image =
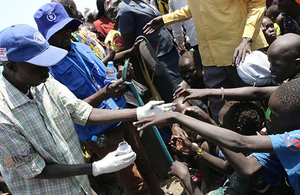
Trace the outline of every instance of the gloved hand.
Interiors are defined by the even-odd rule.
[[[153,115],[157,113],[170,112],[174,110],[174,104],[172,103],[164,104],[164,101],[149,101],[147,104],[141,107],[138,107],[136,110],[137,116],[137,120],[139,120],[145,117]]]
[[[114,151],[109,153],[102,159],[98,161],[93,162],[92,165],[92,172],[94,176],[97,176],[101,174],[110,173],[118,171],[130,165],[136,158],[136,153],[132,151],[130,153],[117,156],[117,150]]]

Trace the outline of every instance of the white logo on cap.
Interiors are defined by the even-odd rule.
[[[55,20],[56,18],[56,14],[54,13],[49,13],[47,16],[47,20],[51,22]]]
[[[45,43],[45,39],[41,33],[40,32],[36,32],[35,34],[34,32],[33,38],[37,43],[41,44]]]

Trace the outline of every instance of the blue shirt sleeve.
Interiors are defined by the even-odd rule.
[[[276,155],[277,154],[265,153],[254,153],[252,154],[264,168],[259,171],[259,173],[266,181],[267,182],[272,185],[275,186],[279,185],[283,179],[286,175],[285,171],[279,160]]]
[[[269,136],[275,152],[278,158],[285,170],[288,176],[289,182],[293,188],[295,192],[295,194],[300,194],[300,161],[300,130],[294,130],[296,131],[287,132],[283,134],[271,135]]]

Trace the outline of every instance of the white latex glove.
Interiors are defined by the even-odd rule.
[[[117,156],[117,150],[114,151],[109,153],[102,159],[98,161],[93,162],[92,165],[92,172],[94,176],[97,176],[101,174],[110,173],[118,171],[130,165],[136,158],[136,153],[132,151],[130,153],[121,155],[122,156]]]
[[[137,116],[137,120],[139,120],[145,117],[153,115],[157,113],[169,112],[173,111],[174,106],[173,105],[172,103],[164,104],[164,101],[149,101],[147,104],[141,107],[138,107],[136,110]]]

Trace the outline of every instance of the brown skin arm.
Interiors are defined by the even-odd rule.
[[[234,169],[242,178],[246,179],[250,178],[253,174],[263,167],[257,160],[256,158],[252,156],[246,157],[241,153],[236,153],[227,149],[223,147],[221,147],[221,149],[227,160]],[[269,136],[264,136],[267,137]]]
[[[122,34],[122,38],[124,45],[125,49],[129,49],[130,48],[134,45],[135,39],[133,33],[128,33],[130,34]]]
[[[190,116],[199,120],[210,124],[218,126],[217,125],[217,123],[205,112],[200,108],[197,106],[190,106],[192,107],[187,107],[182,113],[186,115]]]
[[[283,35],[283,28],[284,30],[282,18],[280,14],[279,14],[277,18],[276,17],[276,22],[278,25],[281,30],[282,28],[281,33],[280,35]]]
[[[137,119],[136,113],[136,109],[128,109],[114,110],[110,110],[93,108],[92,112],[91,113],[87,122],[87,124],[92,125],[102,125],[115,123],[127,121],[133,121]]]
[[[232,88],[228,88],[224,89],[224,99],[229,100],[249,100],[247,101],[256,100],[264,100],[268,101],[271,94],[279,87],[277,86],[271,86],[269,87],[248,87]],[[183,103],[189,99],[199,99],[201,100],[207,98],[207,97],[222,98],[222,90],[220,89],[186,89],[178,88],[180,89],[176,90],[173,96],[176,98],[182,96],[184,97]]]
[[[203,155],[201,159],[199,161],[206,163],[208,166],[219,172],[227,175],[233,173],[234,170],[233,169],[230,165],[228,161],[225,161],[222,159],[214,156],[204,150],[202,150],[204,154]],[[191,143],[186,137],[181,134],[177,135],[179,136],[172,136],[172,139],[170,143],[172,148],[177,151],[187,153],[190,155],[196,155],[199,147],[196,146]]]
[[[173,112],[167,113],[162,113],[147,117],[141,120],[133,123],[137,126],[139,131],[148,128],[153,125],[169,125],[175,123],[177,123],[196,132],[206,139],[220,146],[222,146],[236,152],[267,152],[269,153],[274,152],[271,142],[268,136],[244,136],[229,130],[206,123],[185,115],[179,113]]]
[[[118,61],[126,59],[132,56],[140,54],[139,53],[139,45],[142,41],[142,39],[138,40],[139,41],[134,42],[133,36],[132,34],[132,38],[131,35],[124,35],[126,36],[124,37],[129,36],[133,40],[128,41],[128,43],[124,44],[127,49],[116,53],[114,59],[114,61]],[[127,39],[126,41],[123,41],[124,43],[127,42]],[[128,48],[126,47],[127,45],[128,47]],[[123,39],[123,36],[122,37]]]
[[[192,179],[189,173],[187,166],[181,162],[180,162],[176,160],[176,161],[173,162],[171,168],[170,166],[170,171],[167,173],[170,175],[174,175],[178,177],[183,183],[185,187],[188,191],[190,195],[203,195],[203,194],[200,190],[192,180]]]
[[[63,178],[70,177],[78,175],[86,175],[84,174],[92,175],[92,164],[90,163],[88,164],[78,164],[74,165],[60,164],[52,164],[46,165],[42,172],[34,178],[39,179],[48,179]]]
[[[119,97],[125,93],[126,91],[126,86],[123,85],[123,79],[118,79],[116,82],[111,84],[107,85],[96,93],[88,97],[83,100],[84,101],[91,105],[91,106],[96,107],[100,104],[105,100],[109,98],[114,98]]]

